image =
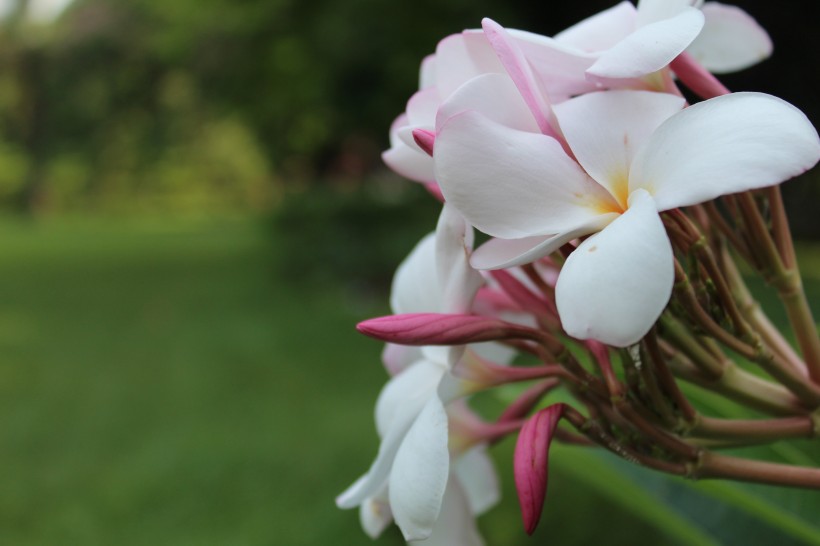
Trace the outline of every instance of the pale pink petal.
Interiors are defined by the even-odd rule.
[[[437,396],[433,396],[427,403],[407,433],[394,460],[389,480],[389,498],[394,517],[406,540],[421,540],[429,537],[438,518],[449,475],[448,426],[447,415],[441,402]]]
[[[480,112],[488,118],[496,122],[514,129],[530,132],[539,132],[540,130],[532,114],[515,85],[507,74],[486,74],[476,77],[464,84],[457,90],[440,106],[436,118],[436,127],[437,131],[452,116],[467,110],[475,110]]]
[[[572,96],[594,90],[598,87],[595,83],[587,80],[585,73],[597,58],[596,54],[586,52],[574,46],[552,38],[519,30],[507,29],[507,33],[512,37],[531,67],[533,72],[552,105],[567,99]]]
[[[721,73],[738,71],[753,65],[771,56],[773,46],[769,35],[750,15],[738,7],[709,1],[702,8],[705,18],[705,24],[701,33],[689,47],[687,51],[706,68],[712,72]]]
[[[453,470],[460,483],[464,488],[471,513],[476,516],[482,514],[497,504],[501,495],[499,479],[492,460],[488,454],[486,445],[481,444],[461,454],[453,463]]]
[[[451,475],[446,487],[439,516],[433,527],[431,535],[420,544],[424,546],[484,546],[484,542],[480,535],[473,515],[470,510],[467,496],[463,488],[463,484],[455,477]]]
[[[505,239],[495,238],[488,241],[474,252],[471,261],[472,266],[481,270],[503,269],[533,262],[553,252],[565,244],[577,238],[600,230],[617,217],[617,213],[602,214],[579,226],[558,234],[546,236],[528,237],[517,239]]]
[[[434,181],[433,166],[433,160],[414,143],[410,146],[399,134],[409,126],[409,121],[406,114],[402,114],[395,119],[391,126],[389,134],[391,148],[382,154],[382,158],[386,165],[398,174],[412,180],[423,183],[430,183]]]
[[[457,208],[473,226],[495,237],[515,238],[552,234],[583,224],[612,209],[614,203],[606,190],[590,179],[577,163],[568,157],[555,139],[547,136],[514,130],[493,122],[474,110],[452,116],[443,126],[436,139],[436,176],[446,200]]]
[[[425,89],[434,86],[436,83],[436,58],[435,54],[430,54],[423,59],[420,67],[419,82],[419,89]]]
[[[587,94],[555,106],[555,113],[566,139],[576,158],[592,178],[608,189],[622,207],[626,207],[630,166],[636,152],[646,144],[654,130],[664,121],[682,109],[685,103],[684,99],[670,94],[644,91],[607,91]]]
[[[662,124],[653,135],[652,140],[635,158],[630,178],[630,188],[644,188],[652,194],[660,211],[700,203],[721,195],[773,185],[804,172],[816,164],[820,155],[820,140],[814,127],[801,111],[781,99],[761,93],[736,93],[711,99],[686,108]]]
[[[702,28],[704,18],[699,9],[687,8],[683,12],[671,18],[658,21],[639,28],[630,35],[608,50],[604,52],[587,72],[589,75],[605,78],[638,78],[655,72],[667,66],[673,59],[690,45]]]
[[[366,499],[361,505],[359,514],[361,526],[367,535],[374,540],[378,538],[393,520],[388,498],[386,486],[375,495]]]
[[[446,37],[439,42],[436,51],[435,75],[436,87],[442,99],[448,97],[461,85],[476,76],[485,73],[504,73],[504,68],[483,33],[464,32]]]
[[[406,112],[409,125],[432,128],[434,126],[437,108],[441,102],[437,88],[426,88],[416,92],[408,101],[406,108]]]
[[[442,294],[437,275],[436,256],[436,238],[435,233],[430,233],[422,239],[399,266],[394,276],[391,288],[390,300],[391,310],[396,314],[432,312],[437,312],[441,311],[440,305]]]
[[[569,256],[559,276],[556,287],[556,302],[563,327],[570,336],[580,339],[594,339],[615,347],[624,347],[635,343],[645,335],[665,308],[671,293],[674,277],[672,248],[654,203],[649,193],[637,189],[630,198],[629,209],[601,232],[587,239]]]
[[[548,484],[549,448],[556,428],[564,410],[564,404],[555,404],[540,411],[527,420],[519,434],[514,453],[514,477],[526,532],[531,535],[535,530],[541,515]]]
[[[434,163],[431,157],[422,152],[408,146],[404,142],[400,142],[399,144],[382,153],[382,159],[389,168],[401,176],[413,181],[423,183],[429,183],[434,182]]]
[[[613,7],[591,16],[555,35],[554,39],[566,45],[570,45],[587,52],[597,52],[610,48],[633,32],[636,28],[636,10],[631,2],[623,1]]]
[[[639,0],[637,6],[637,23],[639,27],[676,16],[688,8],[695,6],[696,2],[692,0]]]
[[[421,358],[421,352],[419,347],[399,345],[398,344],[386,343],[381,356],[382,361],[390,375],[395,376],[404,370],[413,363]]]
[[[521,49],[503,27],[487,17],[481,21],[484,32],[501,62],[517,88],[524,102],[529,108],[539,128],[543,134],[559,138],[555,130],[550,104]]]

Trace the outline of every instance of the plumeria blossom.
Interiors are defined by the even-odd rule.
[[[817,132],[802,112],[778,98],[758,93],[738,93],[712,99],[684,109],[684,100],[674,95],[641,91],[609,91],[586,94],[552,107],[573,159],[554,138],[494,119],[480,111],[446,103],[441,109],[453,114],[440,122],[434,157],[436,174],[447,202],[457,208],[472,225],[497,238],[474,252],[472,265],[486,269],[503,268],[532,261],[579,237],[589,235],[567,259],[556,283],[556,303],[565,332],[579,339],[595,339],[614,346],[628,346],[640,339],[657,319],[669,298],[673,281],[673,253],[658,212],[700,203],[718,196],[776,184],[812,168],[820,156]]]
[[[337,504],[344,509],[362,505],[364,528],[375,533],[387,512],[397,522],[407,540],[427,539],[433,533],[445,498],[452,499],[449,507],[458,506],[463,495],[462,486],[451,479],[446,404],[468,393],[474,386],[470,380],[463,380],[451,373],[452,367],[464,354],[463,347],[424,346],[416,354],[418,361],[396,366],[397,374],[383,388],[376,405],[376,425],[381,441],[378,454],[369,471],[337,498]],[[457,212],[445,205],[436,233],[423,239],[399,269],[395,278],[391,298],[392,309],[399,313],[434,311],[457,313],[467,311],[483,279],[468,263],[472,232]],[[408,355],[404,353],[396,361],[406,360]]]
[[[729,72],[743,69],[766,58],[771,54],[772,46],[767,33],[745,12],[739,8],[715,2],[704,3],[700,0],[639,0],[637,8],[629,2],[622,2],[571,27],[555,36],[555,42],[594,56],[594,61],[586,71],[587,77],[611,87],[618,86],[617,81],[650,76],[665,68],[682,52],[688,51],[708,69],[717,72]]]

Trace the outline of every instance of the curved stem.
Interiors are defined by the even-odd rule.
[[[696,479],[725,478],[749,482],[812,489],[820,489],[820,468],[809,468],[747,459],[709,452],[704,452],[698,466],[690,476]]]

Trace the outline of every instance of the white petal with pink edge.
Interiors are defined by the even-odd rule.
[[[472,225],[491,235],[509,239],[558,233],[589,221],[602,213],[602,208],[612,207],[613,201],[607,191],[597,184],[567,155],[556,140],[548,136],[513,130],[492,121],[475,111],[467,111],[452,117],[444,124],[436,140],[436,176],[446,200],[457,208]]]

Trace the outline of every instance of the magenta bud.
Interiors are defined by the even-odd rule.
[[[426,153],[432,157],[434,149],[434,144],[436,136],[434,132],[424,129],[414,129],[412,133],[415,143]]]
[[[426,190],[435,198],[442,203],[446,201],[441,190],[440,186],[435,182],[425,183]]]
[[[356,327],[359,332],[383,341],[405,345],[461,345],[479,342],[515,338],[530,338],[537,333],[528,328],[499,320],[494,318],[474,315],[425,313],[416,313],[385,316],[360,322]]]
[[[727,94],[729,94],[729,90],[713,75],[701,65],[688,52],[683,52],[670,63],[670,67],[680,81],[694,93],[704,99],[708,99]]]
[[[548,482],[548,466],[549,448],[559,421],[563,414],[565,405],[560,403],[549,406],[534,415],[521,427],[514,454],[514,477],[526,532],[531,535],[535,530],[539,522],[546,494]]]
[[[556,316],[557,312],[552,304],[535,294],[511,274],[507,271],[503,270],[495,270],[490,273],[507,295],[514,301],[524,310],[528,311],[535,315],[544,317],[549,316]]]

